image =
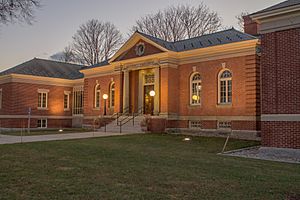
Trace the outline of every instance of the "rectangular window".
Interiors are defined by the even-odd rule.
[[[70,109],[70,92],[66,92],[65,90],[64,95],[64,110],[67,111]]]
[[[43,109],[47,108],[48,100],[48,92],[40,90],[38,92],[38,108],[42,108]]]
[[[201,121],[190,121],[190,123],[189,124],[191,129],[201,129]]]
[[[110,101],[111,99],[111,103],[110,107],[113,108],[115,105],[115,90],[112,90],[111,93],[111,97]]]
[[[0,89],[0,109],[2,109],[2,95],[3,97],[2,93],[2,89]]]
[[[37,120],[37,127],[40,128],[47,128],[47,119],[41,119]]]
[[[220,102],[222,103],[226,103],[227,102],[226,99],[226,81],[221,81],[220,84],[220,91],[221,89],[220,94],[221,94],[220,98]]]
[[[218,124],[218,128],[221,129],[231,129],[231,121],[219,121]]]
[[[228,82],[228,103],[232,103],[232,82],[230,79]]]
[[[77,86],[73,88],[73,101],[72,106],[74,116],[75,115],[82,115],[83,113],[83,86]]]

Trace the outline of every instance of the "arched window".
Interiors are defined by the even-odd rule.
[[[110,86],[110,93],[109,102],[109,106],[110,108],[114,108],[115,104],[115,84],[113,81]]]
[[[228,104],[232,103],[232,73],[228,70],[223,70],[225,71],[221,71],[219,75],[219,84],[218,82],[219,88],[219,95],[218,93],[219,99],[219,103],[222,104]]]
[[[100,94],[101,96],[100,92],[101,93],[100,89],[100,85],[98,83],[95,87],[95,96],[94,103],[95,101],[94,106],[96,108],[100,108]]]
[[[201,101],[201,77],[199,73],[195,73],[191,75],[190,82],[190,104],[193,105],[200,105]]]

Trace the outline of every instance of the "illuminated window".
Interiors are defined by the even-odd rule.
[[[199,73],[195,73],[191,75],[190,82],[190,104],[193,105],[200,105],[201,101],[201,88],[202,90],[201,81],[201,77]]]
[[[219,99],[219,104],[228,104],[232,103],[232,75],[230,71],[228,70],[224,70],[226,71],[221,71],[221,73],[219,75],[219,95],[218,93]]]
[[[47,119],[41,119],[37,120],[37,127],[40,128],[47,128]]]
[[[101,97],[100,99],[101,95],[100,86],[98,83],[95,87],[95,101],[94,99],[95,103],[94,101],[94,107],[99,109],[100,107],[100,101]]]
[[[115,105],[115,83],[113,83],[115,82],[111,83],[110,88],[110,93],[109,104],[110,108],[113,108]]]
[[[39,89],[38,92],[38,108],[41,109],[46,109],[48,106],[48,94],[49,90],[41,89]]]

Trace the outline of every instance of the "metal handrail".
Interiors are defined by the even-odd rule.
[[[134,111],[133,113],[132,111],[132,115],[131,116],[129,115],[125,118],[120,121],[119,122],[118,126],[120,126],[120,134],[122,131],[122,126],[126,124],[132,120],[133,122],[133,127],[134,125],[134,119],[138,116],[143,113],[143,107],[141,107],[138,109],[137,116]]]

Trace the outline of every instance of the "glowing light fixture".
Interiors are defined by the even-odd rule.
[[[107,94],[103,94],[103,99],[106,100],[108,99],[108,95]]]
[[[149,92],[151,93],[149,93],[151,97],[154,97],[156,93],[155,92],[153,89],[152,91]]]
[[[197,101],[201,98],[197,95],[193,95],[192,98],[194,101]]]
[[[192,139],[188,138],[184,138],[183,141],[190,141]]]
[[[63,132],[63,129],[59,129],[59,132]]]

